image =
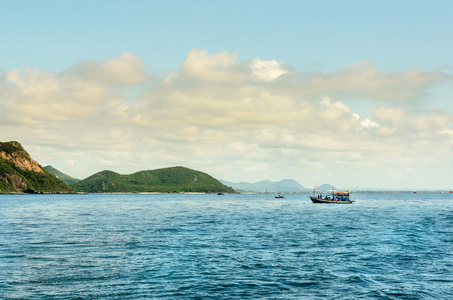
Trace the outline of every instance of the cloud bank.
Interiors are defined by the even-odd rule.
[[[453,142],[452,115],[425,103],[431,88],[453,80],[443,72],[425,72],[415,69],[404,72],[381,71],[370,62],[360,61],[354,65],[330,74],[304,72],[282,62],[261,60],[238,61],[238,53],[223,52],[211,55],[205,50],[193,49],[177,70],[169,71],[163,79],[152,79],[141,59],[130,53],[100,61],[83,61],[58,74],[32,69],[9,71],[0,78],[0,140],[17,140],[24,144],[38,161],[52,165],[73,176],[84,177],[101,170],[110,169],[124,174],[145,169],[181,165],[205,171],[217,177],[232,181],[280,180],[286,178],[293,178],[306,185],[328,182],[342,186],[362,185],[376,187],[446,186],[451,175]]]

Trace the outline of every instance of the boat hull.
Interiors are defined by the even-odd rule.
[[[355,201],[353,200],[337,200],[327,199],[319,198],[311,196],[310,197],[311,201],[314,203],[323,203],[328,204],[332,203],[339,204],[351,204]]]

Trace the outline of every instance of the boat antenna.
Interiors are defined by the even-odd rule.
[[[352,196],[351,196],[352,198],[359,187],[357,186],[353,192]]]

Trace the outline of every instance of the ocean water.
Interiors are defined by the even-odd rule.
[[[353,205],[311,204],[307,194],[285,195],[286,199],[275,199],[273,195],[180,195],[164,194],[58,195],[0,195],[0,299],[453,299],[453,194],[356,193]]]

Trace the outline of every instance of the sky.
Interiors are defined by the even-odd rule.
[[[183,166],[205,172],[216,178],[234,182],[293,179],[308,188],[327,183],[341,188],[378,189],[453,189],[453,1],[447,1],[196,1],[17,1],[1,0],[0,8],[0,141],[19,141],[41,166],[50,165],[69,175],[82,179],[102,170],[110,170],[123,174],[174,166]]]

